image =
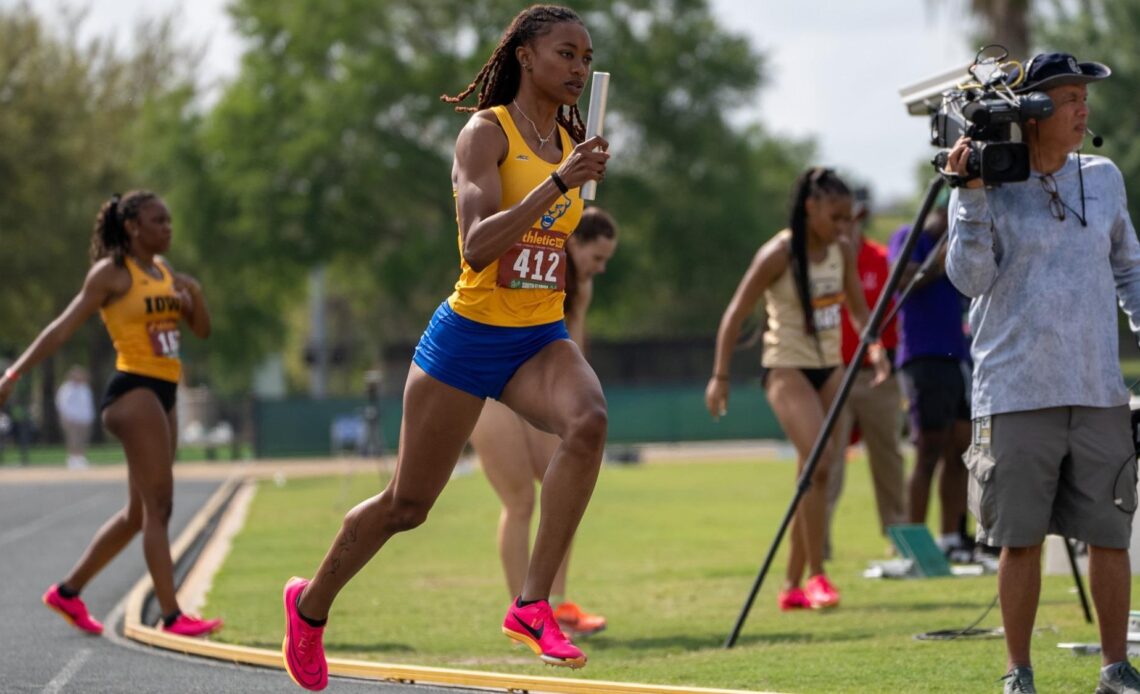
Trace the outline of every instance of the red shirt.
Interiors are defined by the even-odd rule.
[[[864,239],[861,244],[857,259],[857,270],[860,276],[868,309],[872,310],[887,281],[890,269],[886,247],[870,240]],[[850,321],[846,305],[841,308],[842,323],[841,351],[844,364],[850,364],[859,343],[860,336],[855,331]],[[881,333],[881,343],[885,349],[894,350],[898,343],[896,320],[892,320]],[[864,358],[864,366],[870,366],[870,358]],[[894,302],[893,298],[888,307],[888,313]]]

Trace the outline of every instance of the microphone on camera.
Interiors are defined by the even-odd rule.
[[[1093,146],[1098,148],[1103,145],[1103,138],[1092,131],[1086,127],[1086,133],[1092,137],[1092,142]]]

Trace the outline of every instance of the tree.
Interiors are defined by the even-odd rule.
[[[1007,47],[1011,58],[1022,60],[1029,58],[1032,46],[1030,22],[1033,0],[968,0],[970,13],[983,24],[982,43],[997,43]]]
[[[1105,80],[1091,84],[1089,89],[1090,127],[1104,137],[1105,144],[1102,153],[1111,158],[1121,170],[1130,194],[1129,209],[1133,220],[1140,220],[1140,196],[1140,145],[1135,136],[1140,105],[1140,38],[1140,0],[1083,0],[1077,5],[1056,5],[1054,14],[1042,20],[1042,35],[1052,49],[1070,52],[1082,61],[1093,60],[1104,62],[1112,69],[1112,76]]]
[[[52,24],[34,14],[26,3],[10,8],[0,7],[0,143],[0,237],[5,251],[0,255],[0,275],[15,281],[0,297],[0,323],[6,327],[0,339],[0,353],[13,354],[24,347],[76,295],[88,267],[87,250],[95,212],[110,193],[144,185],[133,174],[130,164],[138,144],[131,127],[142,109],[186,78],[178,68],[190,64],[192,53],[173,40],[170,22],[162,21],[138,26],[128,55],[118,54],[107,39],[79,40],[84,15],[65,12]],[[110,346],[100,326],[89,324],[63,354],[66,359],[90,363],[96,374],[109,366]],[[41,402],[50,402],[54,383],[53,362],[47,362],[40,378]]]
[[[725,121],[732,109],[753,101],[762,83],[762,61],[745,39],[718,26],[703,1],[625,3],[600,12],[597,22],[588,20],[598,52],[596,69],[614,66],[612,108],[619,123],[610,132],[620,146],[611,165],[615,170],[601,189],[599,203],[612,209],[624,233],[611,275],[599,283],[592,324],[609,337],[681,335],[711,335],[741,275],[760,244],[786,224],[788,191],[795,176],[808,160],[811,147],[772,140],[758,125],[737,129]]]
[[[286,308],[301,301],[306,270],[317,264],[329,264],[334,290],[354,304],[363,343],[414,338],[454,280],[457,265],[454,209],[449,189],[450,150],[466,118],[438,102],[438,94],[458,92],[477,71],[519,6],[504,0],[463,0],[364,2],[238,0],[231,8],[237,28],[249,45],[239,76],[209,113],[167,125],[167,152],[184,152],[162,178],[187,210],[182,227],[209,256],[207,275],[220,291],[217,353],[230,363],[247,366],[254,353],[285,343]],[[709,333],[755,247],[784,223],[786,190],[810,150],[771,141],[759,127],[736,129],[726,122],[725,113],[752,100],[761,83],[761,61],[744,39],[717,26],[703,0],[629,0],[578,4],[596,46],[596,67],[615,74],[609,129],[618,155],[598,201],[615,213],[623,229],[623,246],[598,300],[600,330],[612,334]]]

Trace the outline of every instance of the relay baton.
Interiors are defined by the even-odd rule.
[[[594,72],[591,84],[591,93],[588,111],[585,136],[586,140],[599,135],[603,135],[603,130],[610,73],[606,72]],[[581,185],[580,196],[583,200],[595,200],[597,182],[592,180]]]

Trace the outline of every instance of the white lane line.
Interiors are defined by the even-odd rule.
[[[58,509],[31,522],[8,530],[0,535],[0,547],[33,534],[57,521],[83,512],[106,501],[105,495],[92,495],[83,501]]]
[[[57,694],[63,691],[63,689],[85,663],[91,655],[92,650],[85,648],[80,650],[48,684],[42,689],[42,694]]]

